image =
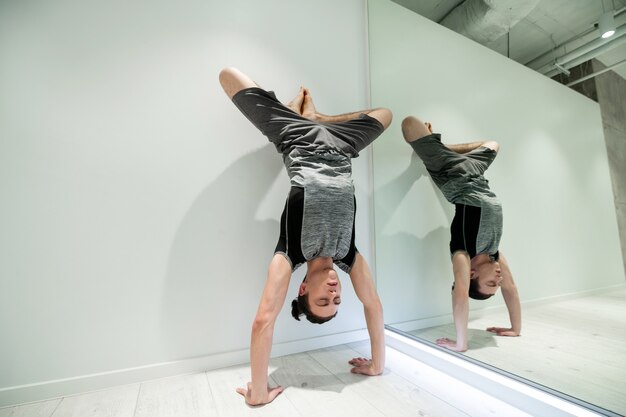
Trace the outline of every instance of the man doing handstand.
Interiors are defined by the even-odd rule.
[[[456,329],[456,340],[441,338],[436,341],[438,345],[457,351],[468,350],[467,330],[469,313],[469,297],[480,300],[488,299],[500,288],[508,310],[511,324],[509,328],[490,327],[486,330],[502,336],[519,336],[521,329],[521,310],[519,296],[506,258],[498,251],[502,230],[502,210],[500,202],[491,190],[483,174],[496,157],[499,147],[498,142],[488,141],[452,145],[442,143],[440,134],[433,133],[431,123],[425,123],[410,115],[402,121],[403,136],[422,160],[433,181],[449,202],[455,205],[455,215],[452,221],[450,249],[454,278],[452,294],[453,316]]]
[[[282,391],[282,387],[269,388],[267,375],[275,321],[284,302],[292,272],[306,262],[307,271],[304,281],[300,286],[297,299],[292,302],[292,315],[298,320],[303,313],[312,323],[323,323],[333,318],[341,301],[341,284],[333,264],[348,273],[357,296],[363,304],[366,322],[371,342],[372,359],[356,358],[349,361],[353,373],[377,375],[383,372],[385,354],[383,312],[368,265],[355,246],[354,220],[356,207],[351,172],[351,161],[389,126],[392,116],[389,110],[381,108],[333,116],[324,115],[317,112],[308,89],[301,87],[295,98],[286,105],[279,102],[274,94],[261,88],[247,76],[233,68],[226,68],[220,72],[220,83],[228,96],[239,109],[276,147],[282,158],[290,179],[291,187],[280,222],[280,237],[270,264],[264,289],[252,328],[251,345],[251,381],[246,388],[238,388],[248,404],[257,405],[270,402]]]

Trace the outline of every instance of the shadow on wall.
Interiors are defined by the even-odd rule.
[[[420,178],[425,177],[430,183],[436,195],[443,212],[451,224],[454,214],[454,209],[437,188],[430,178],[425,166],[415,152],[408,148],[407,152],[411,151],[411,159],[409,164],[405,170],[397,177],[381,187],[376,189],[377,209],[383,211],[380,214],[380,220],[377,218],[379,229],[384,229],[385,225],[391,220],[393,213],[400,205],[413,186]]]
[[[385,251],[379,250],[379,254],[384,258],[384,262],[378,261],[380,273],[392,278],[381,281],[379,290],[383,304],[392,303],[397,306],[393,311],[386,312],[385,320],[387,324],[395,324],[446,315],[450,313],[450,289],[453,282],[453,277],[448,252],[449,230],[443,227],[438,227],[421,238],[408,233],[397,233],[393,235],[383,237],[381,244],[385,247]],[[384,272],[393,271],[398,265],[402,265],[401,271],[390,274]],[[412,271],[406,275],[406,270]]]
[[[401,174],[383,186],[376,189],[377,237],[377,273],[388,278],[379,280],[379,289],[383,302],[391,302],[400,307],[387,314],[386,322],[392,324],[429,317],[435,312],[442,314],[449,313],[449,295],[440,291],[443,281],[447,289],[453,281],[448,252],[449,226],[434,226],[422,237],[418,237],[417,231],[408,229],[413,222],[405,216],[419,215],[424,212],[418,207],[401,207],[411,202],[405,200],[415,184],[422,179],[428,181],[449,225],[454,214],[454,207],[446,201],[434,184],[422,162],[416,154],[412,153],[410,164]],[[407,229],[398,231],[399,226],[387,227],[393,217],[395,223],[400,222],[407,225]],[[412,271],[411,276],[403,276],[403,271]],[[384,229],[397,230],[390,233]],[[413,152],[409,147],[406,152]]]
[[[423,176],[427,175],[426,168],[415,153],[411,151],[412,152],[409,166],[397,177],[379,188],[376,188],[377,210],[382,210],[379,217],[377,226],[382,230],[392,217],[394,210],[399,206],[414,184]],[[407,152],[411,149],[412,148],[407,148]]]
[[[250,327],[265,280],[267,268],[279,233],[279,225],[277,220],[258,221],[254,218],[255,212],[282,168],[279,155],[270,143],[235,161],[201,192],[184,217],[177,232],[172,245],[160,310],[162,314],[161,326],[163,345],[170,358],[182,359],[216,352],[243,348],[242,344],[248,344]],[[265,258],[258,253],[267,254]]]

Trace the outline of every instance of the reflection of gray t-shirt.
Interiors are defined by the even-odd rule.
[[[355,255],[353,230],[355,209],[354,190],[351,175],[351,158],[357,157],[358,153],[383,132],[383,127],[377,120],[364,114],[352,120],[334,123],[316,122],[305,118],[280,103],[273,93],[255,87],[239,91],[232,100],[242,112],[276,147],[281,154],[292,186],[281,222],[281,238],[277,246],[277,251],[285,254],[294,268],[306,261],[319,257],[332,257],[343,270],[349,272]],[[293,187],[302,188],[305,193],[293,193]]]
[[[485,147],[480,147],[464,154],[459,154],[450,150],[441,143],[440,134],[433,134],[410,143],[412,147],[424,163],[431,177],[448,201],[456,205],[456,213],[452,223],[450,249],[452,253],[458,250],[466,250],[472,257],[482,253],[486,253],[497,259],[499,244],[502,232],[502,210],[501,205],[495,194],[490,189],[487,180],[483,174],[496,157],[495,151]]]

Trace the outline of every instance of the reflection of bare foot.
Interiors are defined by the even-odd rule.
[[[308,119],[313,120],[317,120],[317,112],[313,102],[312,97],[309,90],[306,87],[304,90],[304,99],[302,107],[302,116]]]
[[[286,105],[296,113],[300,115],[302,115],[302,107],[305,96],[305,91],[303,87],[300,87],[298,94]]]

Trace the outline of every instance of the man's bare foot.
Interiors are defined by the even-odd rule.
[[[296,113],[300,115],[302,115],[302,109],[303,103],[305,96],[305,89],[301,86],[299,91],[297,95],[286,105]]]
[[[309,90],[306,88],[304,88],[304,99],[302,107],[302,116],[306,118],[311,120],[315,120],[318,118],[318,114],[314,105],[312,97]]]

